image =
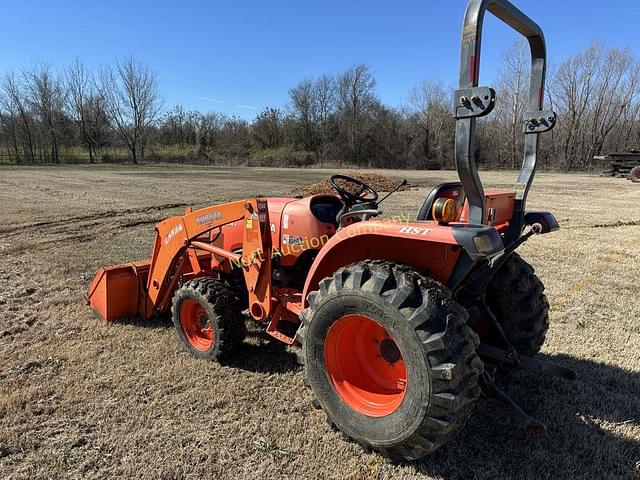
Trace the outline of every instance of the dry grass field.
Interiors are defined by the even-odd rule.
[[[577,370],[578,380],[571,382],[519,372],[505,387],[527,410],[547,423],[548,436],[535,439],[514,426],[508,415],[481,401],[465,429],[452,443],[419,463],[394,466],[348,442],[327,426],[321,412],[313,409],[293,355],[252,327],[242,354],[224,366],[198,361],[182,351],[169,322],[100,324],[82,300],[88,283],[99,266],[147,257],[152,243],[154,223],[191,205],[198,207],[246,196],[288,194],[292,189],[327,176],[330,171],[175,167],[122,167],[1,168],[0,177],[0,479],[142,478],[147,479],[497,479],[579,479],[640,478],[637,465],[640,455],[640,187],[626,180],[583,175],[540,174],[533,186],[529,208],[553,210],[563,226],[560,232],[531,239],[520,251],[534,266],[545,284],[552,307],[550,332],[542,356]],[[432,185],[455,178],[454,172],[386,172],[418,187],[396,194],[385,204],[385,214],[415,213]],[[487,185],[509,187],[514,180],[513,173],[487,173],[482,177]]]

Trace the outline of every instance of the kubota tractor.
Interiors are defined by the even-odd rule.
[[[514,251],[534,234],[545,234],[559,228],[552,213],[525,211],[525,205],[536,167],[538,135],[556,125],[555,113],[543,110],[546,51],[542,29],[506,0],[470,0],[464,20],[459,89],[455,93],[453,111],[456,120],[455,157],[460,182],[440,184],[427,196],[415,220],[381,218],[379,194],[361,181],[341,175],[331,177],[337,195],[316,195],[305,198],[251,198],[191,211],[158,223],[151,259],[101,269],[89,287],[88,302],[100,318],[109,321],[136,316],[146,319],[171,311],[178,338],[195,357],[218,361],[242,346],[247,316],[264,325],[267,333],[287,344],[301,346],[305,385],[311,389],[314,404],[325,412],[330,423],[366,448],[372,448],[394,461],[418,459],[440,447],[463,426],[481,392],[507,405],[527,427],[540,434],[544,428],[494,384],[494,375],[507,369],[526,368],[571,378],[572,371],[531,358],[542,346],[548,326],[548,303],[534,269]],[[483,190],[474,155],[475,118],[490,114],[496,101],[494,89],[478,86],[481,34],[484,13],[488,10],[527,38],[532,56],[529,107],[523,118],[525,145],[523,165],[513,190]]]

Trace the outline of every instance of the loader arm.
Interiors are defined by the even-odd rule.
[[[259,321],[264,319],[270,314],[271,292],[270,272],[271,268],[271,241],[266,200],[245,199],[238,201],[207,207],[194,211],[189,208],[184,215],[169,218],[155,225],[156,235],[147,284],[148,299],[153,308],[149,313],[165,311],[168,307],[173,293],[181,275],[188,273],[201,273],[195,250],[203,251],[230,259],[242,267],[249,294],[251,314]],[[246,254],[242,257],[209,244],[203,236],[212,230],[234,222],[243,222],[243,250]]]
[[[147,285],[147,290],[150,302],[158,310],[163,310],[174,288],[180,274],[184,273],[187,259],[185,255],[191,241],[218,227],[243,219],[245,215],[247,200],[242,200],[221,205],[211,206],[192,212],[190,207],[184,215],[171,217],[157,224],[155,228],[156,233]]]
[[[147,260],[100,268],[89,287],[87,301],[99,318],[109,321],[136,316],[147,319],[168,309],[180,279],[201,276],[218,276],[220,273],[203,266],[200,260],[204,253],[234,262],[242,270],[248,291],[250,313],[258,321],[265,321],[271,313],[271,238],[267,202],[261,199],[245,199],[239,201],[208,207],[194,211],[189,207],[184,215],[171,217],[157,224],[155,228],[156,234],[151,258]],[[242,256],[213,245],[207,233],[215,229],[235,222],[243,222],[243,252]]]

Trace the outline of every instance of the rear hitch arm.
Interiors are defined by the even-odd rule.
[[[489,319],[501,338],[506,348],[504,352],[506,358],[509,362],[513,363],[515,367],[520,367],[519,355],[513,344],[509,340],[502,326],[493,312],[486,303],[485,299],[483,297],[481,304],[481,308],[484,313]]]
[[[499,362],[501,365],[505,365],[523,369],[532,372],[540,374],[549,374],[567,380],[575,380],[577,376],[575,371],[567,367],[535,358],[519,354],[515,358],[512,353],[486,344],[481,344],[477,349],[477,353],[484,359],[493,362]]]
[[[541,421],[531,416],[527,413],[505,392],[494,383],[489,374],[485,372],[481,378],[480,383],[482,390],[486,397],[495,402],[499,405],[510,411],[510,412],[518,422],[521,425],[528,431],[536,436],[543,437],[546,433],[546,427]]]

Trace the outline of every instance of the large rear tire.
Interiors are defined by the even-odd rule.
[[[544,285],[537,276],[532,266],[520,257],[517,253],[513,253],[496,274],[493,280],[487,288],[486,298],[487,304],[493,312],[504,331],[506,336],[518,353],[528,356],[532,356],[539,352],[544,342],[549,325],[549,304],[544,292]],[[495,332],[488,338],[482,340],[494,345],[504,347],[498,336]]]
[[[630,171],[629,176],[630,180],[635,183],[640,183],[640,166],[636,166]]]
[[[445,286],[416,272],[408,267],[389,262],[365,261],[343,268],[321,282],[319,291],[308,296],[309,307],[301,315],[303,323],[298,333],[298,340],[302,343],[305,368],[305,383],[313,392],[315,405],[323,409],[330,423],[364,447],[374,449],[393,461],[415,460],[432,452],[445,443],[464,425],[480,392],[478,381],[483,365],[477,355],[478,337],[467,325],[467,311],[451,299],[451,294]]]
[[[217,279],[208,277],[201,277],[187,282],[177,289],[174,295],[172,305],[172,316],[177,335],[186,350],[191,353],[194,357],[218,361],[234,351],[242,342],[246,334],[246,328],[242,314],[240,304],[229,284]]]

